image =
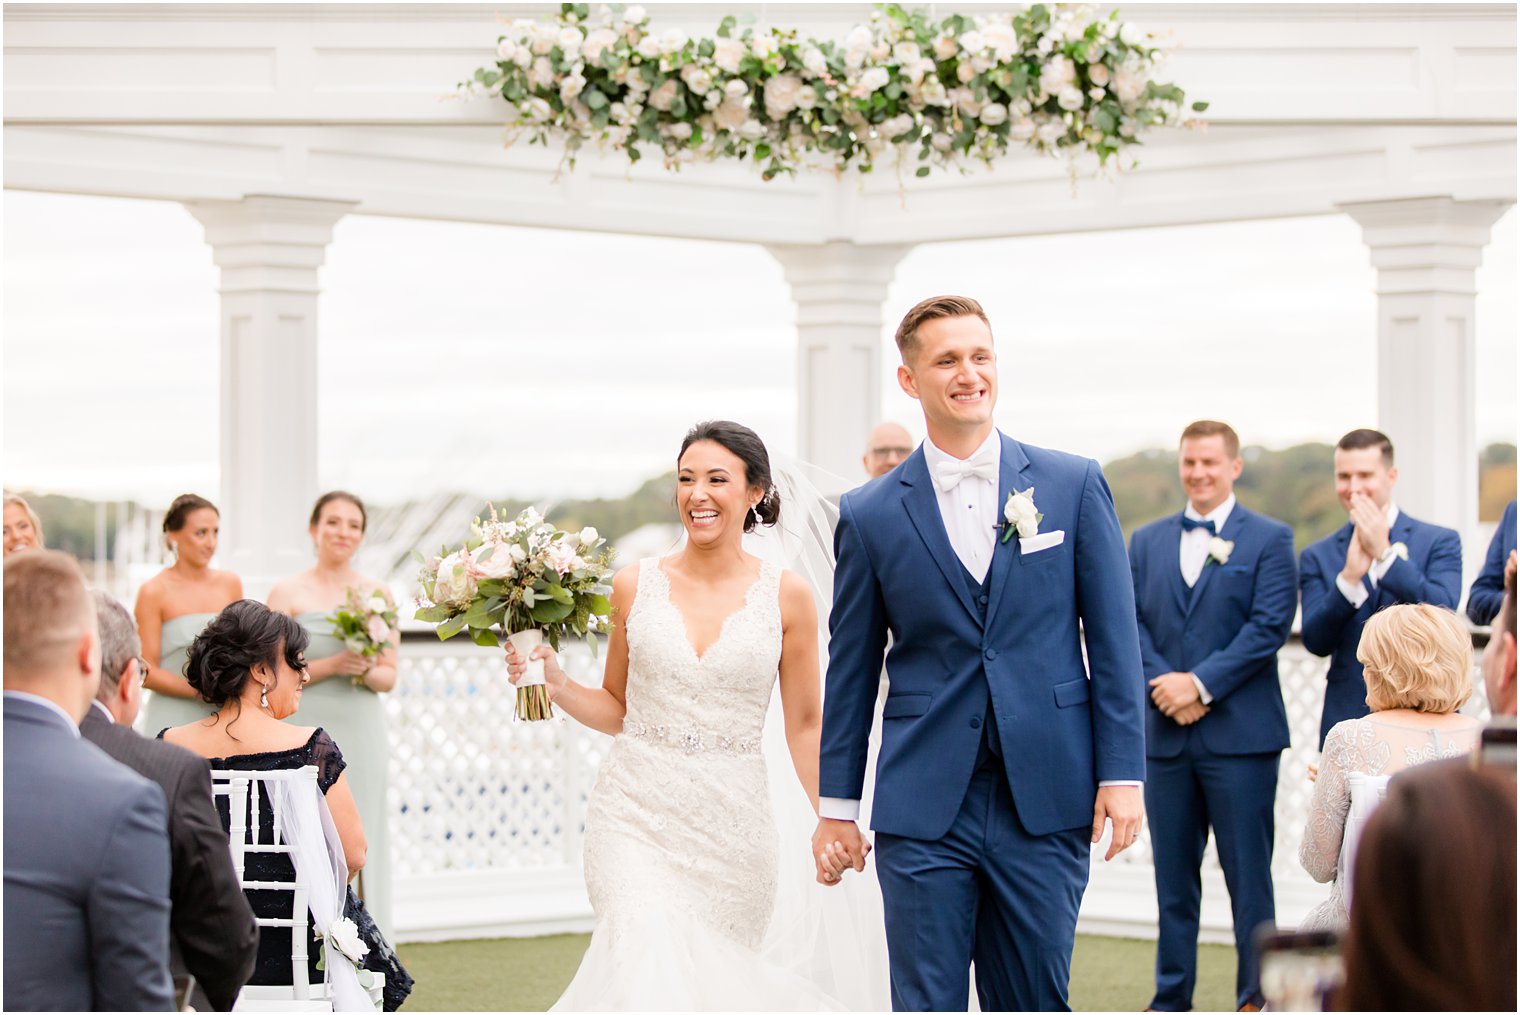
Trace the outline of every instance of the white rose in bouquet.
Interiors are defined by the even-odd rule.
[[[751,118],[744,121],[740,126],[738,130],[739,135],[747,140],[753,141],[759,139],[765,135],[765,126],[758,120]]]
[[[1026,117],[1022,117],[1012,124],[1009,137],[1013,140],[1021,142],[1026,141],[1035,134],[1036,126],[1032,119]]]
[[[692,128],[691,124],[684,122],[679,122],[669,126],[668,131],[670,136],[678,141],[687,141],[692,135]]]
[[[639,41],[636,49],[637,53],[642,57],[649,60],[656,59],[660,54],[660,47],[659,40],[653,36],[646,36]]]
[[[986,44],[991,47],[998,62],[1006,62],[1019,52],[1018,36],[1009,22],[994,22],[984,26],[983,33]]]
[[[526,100],[521,107],[533,123],[544,123],[553,118],[553,109],[547,101],[539,97],[533,97]]]
[[[1058,119],[1049,119],[1037,126],[1035,133],[1037,140],[1048,145],[1054,143],[1066,134],[1066,124]]]
[[[969,54],[974,54],[986,47],[986,40],[981,32],[973,30],[962,34],[959,38],[959,46]]]
[[[578,28],[568,27],[561,30],[556,40],[557,44],[567,60],[574,60],[579,56],[583,39],[583,35]]]
[[[721,130],[737,131],[749,118],[749,111],[747,103],[725,101],[713,111],[713,122]]]
[[[1097,86],[1106,86],[1111,79],[1109,68],[1104,63],[1095,63],[1088,66],[1088,74],[1092,83]]]
[[[828,71],[827,60],[821,50],[815,47],[808,47],[802,54],[803,67],[811,74],[815,76],[821,76]]]
[[[864,71],[851,91],[852,95],[858,98],[865,98],[887,85],[890,80],[890,73],[884,67],[871,67]]]
[[[713,61],[718,68],[728,74],[738,74],[740,63],[746,54],[746,47],[742,41],[730,38],[717,38],[715,42]]]
[[[391,634],[391,630],[382,617],[374,616],[367,623],[367,631],[373,643],[382,644],[389,640]]]
[[[770,78],[765,82],[763,95],[767,114],[774,120],[779,120],[796,108],[798,96],[803,86],[801,78],[793,73],[783,73]]]
[[[511,544],[488,544],[477,551],[473,566],[475,574],[481,578],[498,580],[510,577],[515,569],[515,562],[510,551]],[[491,551],[488,556],[484,552],[488,547]]]
[[[586,84],[586,79],[579,74],[570,74],[561,80],[559,91],[562,102],[568,103],[580,94]]]
[[[516,43],[511,39],[503,38],[498,45],[497,52],[498,59],[502,62],[513,62],[515,58],[518,47]]]
[[[775,38],[768,34],[755,37],[751,43],[751,51],[758,59],[766,60],[776,52],[777,47]]]
[[[606,49],[617,42],[617,34],[606,28],[597,28],[588,33],[581,46],[581,54],[586,61],[593,62],[598,61]]]
[[[959,44],[953,36],[945,35],[935,40],[934,47],[934,54],[937,59],[943,61],[955,56],[959,50]]]
[[[680,84],[674,78],[668,79],[650,93],[648,100],[649,105],[661,111],[669,111],[677,95]]]
[[[724,83],[723,90],[726,100],[736,102],[744,99],[748,94],[749,90],[747,84],[742,80],[734,79]]]
[[[1075,64],[1068,57],[1058,56],[1049,61],[1042,70],[1039,81],[1040,89],[1047,93],[1054,95],[1075,82],[1076,78]]]
[[[984,106],[979,114],[981,122],[989,126],[996,126],[1008,121],[1008,111],[1006,106],[993,102]]]
[[[632,25],[642,24],[647,19],[647,14],[644,7],[637,5],[631,5],[622,10],[622,17],[625,23]]]
[[[472,575],[468,551],[460,550],[446,556],[439,562],[432,600],[438,604],[457,607],[467,605],[476,593],[476,578]]]
[[[711,90],[713,84],[711,74],[696,64],[688,64],[680,70],[682,79],[690,90],[697,94],[704,94]]]
[[[1123,105],[1130,105],[1136,102],[1144,91],[1147,82],[1143,75],[1127,67],[1122,67],[1114,74],[1112,90]]]
[[[390,604],[384,596],[378,594],[374,594],[366,601],[366,608],[373,613],[382,613],[390,609]]]
[[[811,109],[817,106],[819,99],[816,89],[811,86],[806,86],[799,90],[796,99],[796,106],[800,109]]]
[[[1082,92],[1073,86],[1061,90],[1057,96],[1057,103],[1063,110],[1076,111],[1082,108],[1085,102],[1085,98]]]
[[[578,534],[579,545],[583,547],[589,547],[595,544],[600,537],[596,528],[588,526],[582,529]],[[687,133],[688,137],[690,133],[688,129]]]

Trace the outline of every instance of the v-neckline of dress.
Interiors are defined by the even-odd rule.
[[[766,563],[762,561],[759,572],[754,580],[747,587],[740,605],[724,617],[717,636],[700,654],[691,642],[686,616],[674,602],[672,595],[672,584],[668,574],[657,559],[654,565],[660,573],[665,586],[664,601],[680,621],[682,640],[697,664],[701,665],[723,641],[727,635],[730,623],[750,607],[752,594],[765,578]]]

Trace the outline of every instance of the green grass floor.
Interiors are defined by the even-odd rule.
[[[590,938],[588,934],[410,944],[400,946],[401,960],[418,982],[403,1011],[544,1011],[570,981]],[[1094,936],[1078,936],[1074,953],[1070,1002],[1079,1011],[1141,1011],[1151,998],[1155,942]],[[1201,945],[1194,1003],[1196,1010],[1234,1010],[1235,952],[1230,946]]]

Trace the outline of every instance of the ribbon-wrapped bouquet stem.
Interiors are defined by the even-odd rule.
[[[525,659],[544,640],[557,651],[562,637],[569,635],[585,638],[595,655],[597,633],[611,628],[611,547],[589,526],[574,534],[554,527],[530,506],[512,520],[501,519],[493,507],[487,519],[474,519],[470,538],[457,549],[444,548],[440,555],[424,563],[419,579],[423,590],[416,619],[438,623],[437,633],[444,641],[465,630],[478,645],[497,646],[506,637]],[[527,671],[517,684],[516,715],[525,720],[547,719],[553,715],[541,661],[529,659]]]

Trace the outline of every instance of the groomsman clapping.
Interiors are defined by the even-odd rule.
[[[1292,529],[1282,523],[1239,506],[1232,488],[1243,469],[1237,433],[1225,423],[1202,419],[1182,431],[1178,472],[1189,503],[1182,511],[1136,530],[1130,546],[1143,663],[1151,698],[1147,714],[1145,799],[1151,827],[1160,918],[1153,1010],[1186,1011],[1192,1009],[1201,893],[1199,871],[1211,825],[1230,892],[1238,958],[1235,998],[1242,1010],[1256,1010],[1261,1001],[1251,933],[1276,917],[1270,865],[1274,835],[1274,802],[1281,751],[1290,744],[1275,655],[1288,637],[1296,605]]]

